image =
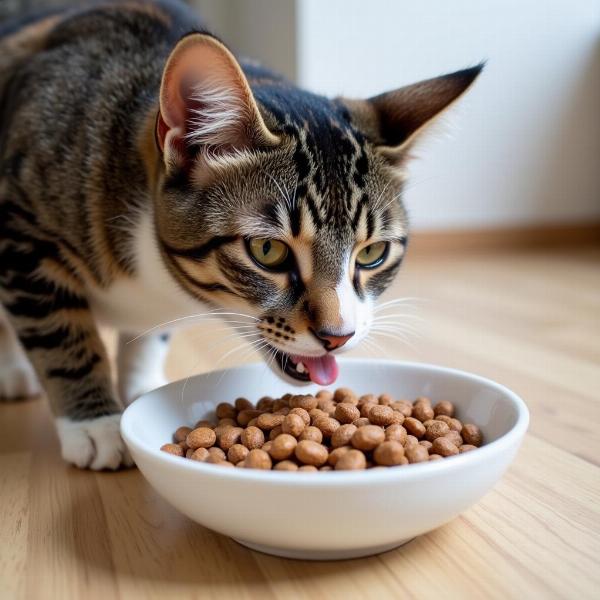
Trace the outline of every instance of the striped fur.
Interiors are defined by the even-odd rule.
[[[114,468],[131,463],[118,436],[118,420],[123,404],[162,380],[161,367],[168,341],[159,335],[130,348],[121,343],[119,391],[114,389],[106,354],[97,331],[98,319],[119,328],[124,340],[152,326],[216,307],[250,315],[256,320],[255,339],[282,355],[321,356],[329,349],[314,332],[355,333],[351,346],[368,332],[374,299],[387,287],[402,264],[408,233],[407,217],[401,199],[404,182],[402,166],[415,135],[470,85],[480,68],[463,71],[367,101],[330,100],[299,89],[251,61],[237,61],[219,41],[203,31],[195,15],[175,0],[92,1],[91,6],[25,18],[0,29],[0,124],[0,303],[0,351],[12,369],[0,386],[5,397],[34,393],[42,384],[55,415],[65,459],[85,468]],[[248,239],[272,238],[286,242],[293,260],[283,272],[265,271],[248,253]],[[382,264],[372,269],[357,267],[356,254],[375,241],[389,242]],[[24,351],[35,371],[24,360]]]

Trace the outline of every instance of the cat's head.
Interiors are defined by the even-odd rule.
[[[216,38],[198,33],[183,38],[172,52],[163,72],[156,136],[165,167],[155,200],[156,232],[166,266],[187,293],[228,312],[251,315],[242,333],[268,356],[274,354],[277,367],[295,380],[331,384],[338,374],[334,354],[360,343],[371,327],[374,301],[389,285],[399,269],[406,249],[409,222],[401,199],[405,176],[403,167],[414,140],[428,123],[463,93],[479,73],[481,66],[436,78],[365,100],[328,99],[301,90],[255,65],[241,65]]]

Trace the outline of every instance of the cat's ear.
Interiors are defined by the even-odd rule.
[[[160,102],[156,128],[156,138],[167,166],[182,167],[204,150],[221,155],[249,148],[278,145],[279,139],[265,125],[247,80],[238,62],[229,50],[215,38],[207,34],[193,33],[181,39],[171,53],[164,68],[160,92]]]
[[[340,99],[349,110],[353,122],[377,148],[381,154],[393,164],[398,164],[405,158],[410,147],[428,125],[467,90],[483,69],[482,65],[426,80],[363,100]]]

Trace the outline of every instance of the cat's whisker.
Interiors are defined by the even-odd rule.
[[[374,337],[380,336],[381,337],[390,338],[400,342],[408,346],[413,350],[416,351],[415,346],[404,336],[397,333],[388,332],[384,331],[376,331],[372,333]]]
[[[167,321],[158,324],[139,334],[127,342],[127,345],[154,331],[163,327],[177,323],[186,320],[195,319],[200,320],[206,318],[210,320],[215,318],[213,317],[219,317],[228,315],[235,316],[245,317],[253,319],[258,322],[261,320],[257,318],[243,313],[233,312],[219,312],[211,311],[207,313],[201,313],[192,315],[188,315]]]
[[[397,298],[375,305],[374,312],[377,312],[385,307],[393,305],[404,304],[408,304],[408,306],[412,306],[407,303],[414,302],[422,302],[426,301],[422,298],[414,297],[403,297],[401,298]]]

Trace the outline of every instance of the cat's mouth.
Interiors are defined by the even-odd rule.
[[[339,372],[337,362],[334,356],[328,353],[318,357],[306,357],[289,354],[279,351],[276,356],[276,362],[280,370],[286,375],[291,378],[301,382],[311,382],[321,385],[330,385],[336,380]]]

